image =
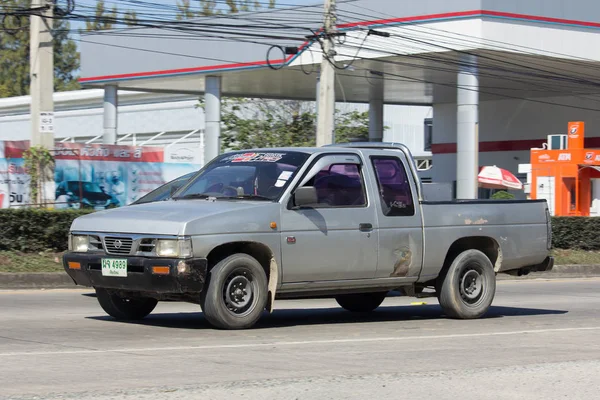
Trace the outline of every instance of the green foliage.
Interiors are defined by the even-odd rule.
[[[25,95],[29,94],[30,78],[29,74],[30,56],[30,43],[29,20],[27,16],[19,18],[10,15],[5,21],[4,29],[0,29],[0,98]],[[75,42],[69,38],[70,26],[68,22],[56,17],[53,21],[54,43],[54,70],[55,78],[54,87],[55,91],[75,90],[80,88],[76,72],[79,68],[80,61]],[[0,5],[0,17],[5,13],[19,8],[26,9],[30,7],[30,0],[1,0]]]
[[[262,9],[261,1],[255,0],[225,0],[224,2],[221,0],[177,0],[176,6],[178,10],[176,18],[179,20],[183,20],[197,17],[229,14],[241,12],[256,11]],[[277,0],[269,0],[268,8],[274,8]],[[226,6],[225,9],[219,7],[224,4]]]
[[[508,192],[504,191],[498,191],[491,196],[491,199],[500,200],[510,200],[515,199],[515,196],[512,194]]]
[[[291,147],[313,147],[316,143],[316,116],[313,105],[308,102],[289,100],[274,100],[229,98],[222,100],[222,123],[221,142],[223,151],[254,148]],[[344,112],[336,109],[335,128],[335,143],[342,143],[353,141],[365,141],[368,137],[368,112],[360,112],[356,111]],[[199,107],[205,107],[202,100]]]
[[[82,215],[90,213],[90,211],[74,210],[53,210],[30,208],[26,209],[0,209],[0,247],[0,251],[40,252],[45,251],[63,251],[67,249],[67,241],[69,229],[73,220]]]
[[[65,251],[68,247],[67,242],[68,232],[73,220],[78,217],[93,212],[85,210],[52,210],[28,208],[30,209],[0,209],[0,251],[39,252],[54,251],[58,252]],[[600,218],[572,217],[553,217],[553,248],[577,251],[600,251],[600,238],[597,233],[600,232]]]
[[[600,235],[597,234],[600,232],[600,218],[588,217],[553,217],[553,247],[561,249],[600,250]]]
[[[112,9],[108,11],[105,5],[105,0],[98,0],[96,4],[94,17],[86,22],[85,31],[95,31],[112,29],[120,23],[119,16],[119,12],[117,6],[113,5]],[[134,26],[138,21],[136,11],[129,10],[124,13],[122,20],[129,26]]]
[[[46,182],[52,181],[54,176],[54,158],[48,149],[40,146],[32,146],[23,153],[24,165],[27,170],[30,177],[30,203],[39,203],[41,202],[38,196],[40,189],[44,184]]]

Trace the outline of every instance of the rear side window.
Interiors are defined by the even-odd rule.
[[[411,216],[415,215],[415,207],[407,173],[403,164],[399,158],[393,157],[373,157],[371,158],[376,175],[381,202],[384,215],[392,217],[395,216]]]

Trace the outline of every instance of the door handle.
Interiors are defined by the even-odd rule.
[[[373,227],[371,223],[363,223],[359,224],[359,230],[362,231],[370,231],[374,228]]]

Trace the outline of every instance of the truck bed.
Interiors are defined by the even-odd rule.
[[[549,233],[547,227],[547,204],[545,200],[456,200],[452,201],[421,201],[423,214],[424,230],[424,259],[421,279],[437,275],[449,248],[459,239],[467,237],[483,237],[493,239],[500,249],[498,259],[495,266],[496,272],[501,272],[542,263],[548,254],[549,244]]]

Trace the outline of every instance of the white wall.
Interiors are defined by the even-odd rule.
[[[204,128],[204,114],[202,109],[195,107],[198,103],[196,99],[169,101],[160,102],[161,95],[156,95],[154,102],[147,99],[137,101],[125,99],[118,109],[118,135],[134,133],[180,132],[184,134],[193,130]],[[389,141],[401,142],[407,145],[415,155],[430,155],[430,152],[424,152],[424,119],[431,116],[432,107],[402,106],[386,105],[384,109],[384,124],[390,128],[384,134],[384,140]],[[60,100],[55,102],[55,134],[57,139],[72,137],[94,137],[103,133],[103,113],[101,91],[99,97],[89,104],[75,108],[73,104],[65,105]],[[11,115],[2,115],[2,107],[0,103],[0,140],[27,140],[30,136],[29,110],[25,107]],[[357,110],[368,111],[368,104],[337,103],[337,108],[343,111]]]
[[[132,105],[119,106],[118,127],[119,134],[140,133],[148,133],[166,131],[190,131],[204,127],[204,114],[202,110],[194,107],[198,102],[193,100],[168,102],[154,104]],[[96,106],[81,110],[55,111],[55,135],[58,139],[67,137],[80,136],[95,136],[103,134],[103,110],[101,106]],[[30,119],[28,114],[0,117],[0,140],[27,140],[30,136]]]
[[[523,100],[505,100],[481,102],[479,112],[480,123],[479,128],[479,142],[541,139],[540,144],[550,134],[566,134],[568,121],[584,121],[586,125],[586,137],[600,137],[600,102],[571,97],[539,99],[545,102],[565,104],[576,107],[598,109],[598,111],[564,107]],[[433,142],[437,144],[456,143],[456,104],[436,104],[434,108]],[[530,156],[529,151],[507,151],[505,152],[480,152],[479,157],[480,165],[495,165],[507,169],[516,174],[518,170],[518,164],[525,164],[530,162]],[[433,154],[433,181],[453,181],[456,176],[456,154]]]

